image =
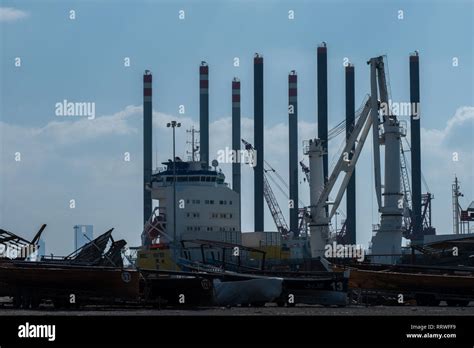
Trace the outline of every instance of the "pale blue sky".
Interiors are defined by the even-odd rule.
[[[73,224],[93,223],[98,231],[112,226],[132,244],[138,244],[141,220],[141,130],[140,111],[121,123],[100,121],[100,116],[117,114],[129,106],[142,104],[141,75],[146,68],[154,73],[154,111],[176,117],[179,104],[185,105],[187,118],[198,122],[198,65],[202,59],[210,64],[210,118],[218,129],[221,121],[230,116],[230,82],[235,75],[242,79],[242,116],[252,119],[253,115],[252,58],[255,51],[263,54],[265,61],[265,126],[277,135],[286,124],[287,86],[286,74],[294,68],[299,74],[299,120],[313,125],[316,121],[316,46],[323,41],[328,42],[329,76],[329,125],[335,125],[344,118],[344,83],[343,58],[347,56],[356,67],[356,107],[370,88],[366,62],[370,57],[387,54],[393,101],[409,101],[408,55],[415,50],[420,51],[422,127],[426,130],[423,148],[432,152],[423,157],[423,169],[429,185],[435,196],[436,222],[446,234],[451,227],[450,184],[454,172],[461,176],[467,197],[472,198],[473,167],[465,162],[472,157],[472,109],[450,128],[448,122],[460,107],[474,106],[473,2],[468,1],[162,1],[2,1],[0,6],[14,8],[26,14],[24,18],[1,21],[0,91],[2,132],[0,200],[0,226],[28,235],[42,222],[50,222],[48,247],[61,253],[71,250]],[[359,242],[366,244],[370,236],[370,224],[376,220],[370,189],[371,181],[370,152],[365,151],[358,180],[360,195]],[[59,119],[54,114],[54,104],[62,100],[95,102],[97,118],[85,126],[68,127],[76,119]],[[269,160],[287,176],[287,151],[277,146],[267,150]],[[154,144],[160,148],[159,161],[169,158],[169,138],[165,130],[157,130]],[[129,150],[137,160],[124,169],[121,154]],[[72,213],[66,204],[71,197],[80,197],[83,203]],[[448,154],[456,150],[465,153],[461,163],[453,164]],[[229,139],[210,133],[216,139],[214,149],[230,145]],[[251,229],[251,209],[247,205],[242,226]],[[22,151],[22,164],[12,162],[12,152]],[[340,143],[330,144],[330,162]],[[22,57],[22,68],[14,68],[14,57]],[[131,67],[123,67],[123,57],[131,57]],[[266,228],[273,231],[272,219],[266,216]],[[240,57],[241,67],[233,67],[233,57]],[[430,137],[439,142],[439,149],[429,145]],[[295,20],[288,20],[288,10],[295,10]],[[76,10],[76,20],[69,20],[70,9]],[[185,10],[186,20],[178,20],[178,12]],[[459,66],[452,67],[453,56],[458,58]],[[453,129],[464,133],[464,137],[452,134]],[[397,19],[399,10],[403,10],[404,20]],[[25,139],[12,138],[14,134],[22,134]],[[245,183],[252,184],[250,172]],[[230,179],[230,171],[224,167]]]

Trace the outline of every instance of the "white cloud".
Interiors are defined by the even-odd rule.
[[[10,22],[25,18],[29,16],[27,12],[13,8],[9,7],[0,7],[0,22]]]
[[[58,145],[72,144],[111,134],[128,134],[136,130],[127,124],[127,119],[131,116],[140,112],[142,107],[127,106],[124,110],[109,116],[102,116],[92,120],[85,118],[77,120],[70,118],[59,121],[52,121],[43,127],[35,128],[29,128],[21,127],[0,122],[0,127],[5,144],[11,144],[16,142],[20,139],[29,139],[29,141],[35,141],[41,139],[45,139],[49,140],[44,144],[50,144],[54,143]]]
[[[434,145],[437,146],[452,146],[446,142],[450,141],[453,137],[457,137],[462,134],[458,134],[463,131],[472,132],[473,123],[474,121],[474,106],[464,106],[457,109],[454,116],[447,121],[445,128],[440,130],[436,129],[422,129],[422,135],[430,146]],[[472,136],[466,137],[471,141]],[[472,134],[466,134],[471,136]]]
[[[86,118],[82,118],[76,121],[74,120],[54,121],[49,123],[44,127],[36,130],[38,136],[52,137],[62,144],[69,144],[84,141],[106,135],[122,135],[136,132],[136,130],[127,123],[128,119],[133,116],[141,113],[142,108],[138,106],[127,106],[125,109],[112,115],[102,116],[92,120]]]
[[[474,107],[470,106],[464,106],[457,109],[453,117],[447,120],[445,128],[441,129],[433,129],[421,128],[422,154],[422,160],[425,160],[423,165],[427,167],[427,171],[433,170],[440,175],[445,175],[444,171],[439,169],[451,170],[451,175],[455,170],[459,174],[468,175],[472,175],[472,166],[474,142]],[[453,161],[453,153],[457,153],[459,161]]]

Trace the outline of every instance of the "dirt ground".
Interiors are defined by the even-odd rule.
[[[249,316],[299,316],[303,315],[314,316],[344,316],[387,315],[415,316],[422,315],[449,316],[451,315],[470,316],[474,315],[474,303],[467,307],[450,307],[443,305],[436,307],[404,306],[372,306],[368,307],[364,306],[330,307],[302,305],[298,305],[294,307],[279,307],[275,305],[267,305],[264,307],[233,307],[231,308],[219,307],[192,309],[173,309],[167,308],[163,309],[123,308],[103,308],[90,306],[77,310],[56,310],[51,306],[45,306],[37,310],[32,310],[14,309],[7,305],[0,307],[0,316],[9,316],[13,315],[28,316],[55,316],[59,315],[74,316],[121,316],[125,315],[136,316]]]

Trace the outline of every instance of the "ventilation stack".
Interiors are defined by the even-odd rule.
[[[298,218],[299,209],[298,200],[299,202],[298,195],[298,122],[297,99],[297,75],[295,71],[292,71],[288,77],[289,107],[288,106],[289,120],[289,190],[290,206],[289,210],[290,222],[290,231],[293,232],[294,237],[299,237]]]
[[[238,78],[234,78],[232,82],[232,149],[235,155],[232,166],[232,187],[234,191],[240,194],[241,190],[241,163],[237,160],[240,153],[241,147],[241,115],[240,92],[240,82]]]
[[[345,240],[347,244],[356,244],[356,173],[354,169],[348,184],[346,192],[346,209],[347,213],[346,224],[346,236]],[[345,68],[345,91],[346,113],[346,139],[348,139],[352,130],[353,130],[355,123],[355,72],[353,64],[348,64]],[[349,159],[351,159],[355,148],[353,146]]]
[[[208,66],[206,62],[202,61],[199,68],[200,76],[200,143],[200,161],[205,163],[206,169],[208,168],[209,164],[209,70]]]
[[[317,49],[317,92],[318,102],[317,106],[318,110],[318,139],[320,139],[323,150],[323,169],[325,184],[328,179],[328,109],[327,76],[327,49],[326,44],[324,41]]]
[[[419,104],[420,100],[419,77],[419,57],[417,52],[409,56],[410,84],[411,119],[410,123],[411,135],[411,169],[412,197],[412,223],[413,229],[412,231],[415,243],[417,241],[421,242],[423,238],[423,231],[421,217],[421,205],[422,201],[421,182],[421,157],[420,124]]]
[[[256,165],[254,169],[254,228],[256,232],[260,232],[264,231],[264,97],[263,74],[263,58],[256,52],[254,59],[254,141],[256,153]]]
[[[144,175],[143,192],[143,206],[144,218],[143,222],[145,226],[152,213],[152,204],[151,191],[146,189],[146,185],[151,182],[152,170],[152,75],[150,71],[146,70],[143,76],[143,150],[143,171]]]

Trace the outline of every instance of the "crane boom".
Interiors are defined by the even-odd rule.
[[[340,156],[322,192],[316,205],[316,211],[323,209],[330,194],[339,176],[342,171],[346,172],[345,176],[338,192],[331,211],[327,219],[330,220],[334,214],[341,200],[361,151],[373,120],[368,118],[371,108],[370,103],[371,97],[366,103],[359,119],[356,124],[347,141],[343,151]],[[354,154],[350,160],[347,155],[351,152],[353,145],[355,145]],[[359,140],[357,138],[360,134],[361,136]]]
[[[286,236],[289,232],[289,228],[277,200],[269,183],[267,176],[266,171],[264,171],[264,197],[278,231],[280,232],[282,236]],[[251,151],[254,150],[253,145],[246,141],[247,140],[242,139],[242,143],[244,144],[247,151]]]
[[[272,216],[278,230],[282,235],[287,235],[289,231],[289,228],[284,218],[283,214],[281,210],[274,194],[269,183],[266,175],[264,173],[264,196]]]
[[[378,81],[379,92],[380,98],[380,102],[387,106],[386,108],[381,108],[384,115],[384,117],[389,116],[391,116],[391,113],[388,107],[389,103],[388,96],[388,92],[387,83],[383,58],[383,56],[378,56],[380,57],[373,58],[376,62],[377,75]]]
[[[310,212],[311,212],[309,225],[311,241],[311,253],[313,257],[324,257],[326,246],[329,235],[329,224],[337,209],[348,184],[367,137],[372,125],[372,116],[370,118],[372,98],[369,98],[366,102],[359,118],[356,123],[347,140],[344,148],[326,184],[324,183],[321,170],[321,162],[324,151],[321,145],[320,139],[310,140],[307,146],[305,146],[305,154],[309,155],[310,165],[310,200],[311,198]],[[335,201],[329,214],[325,213],[328,198],[339,177],[342,172],[345,172],[342,182],[337,193]],[[348,156],[353,150],[353,156]]]
[[[400,146],[400,162],[401,178],[401,182],[403,190],[403,209],[404,233],[405,238],[410,235],[412,227],[411,222],[412,208],[410,183],[408,174],[408,170],[406,162],[405,152],[401,143]]]
[[[379,109],[377,87],[377,58],[373,58],[367,63],[371,65],[370,81],[371,85],[371,109],[373,145],[374,167],[375,192],[377,200],[379,212],[382,206],[381,193],[381,176],[380,151],[379,128]]]

